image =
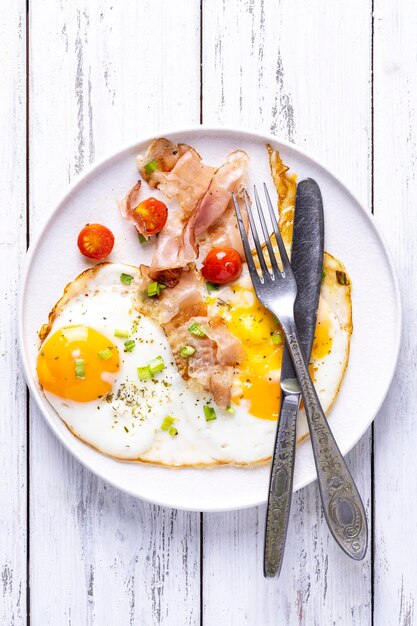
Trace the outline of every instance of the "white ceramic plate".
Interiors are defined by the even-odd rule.
[[[135,155],[146,148],[153,137],[141,141],[96,164],[72,185],[55,209],[36,242],[31,246],[22,293],[20,317],[20,339],[23,362],[29,388],[47,422],[61,442],[89,469],[117,487],[133,495],[158,504],[190,510],[212,511],[229,510],[257,505],[266,501],[270,467],[241,468],[223,467],[208,469],[171,469],[137,463],[119,462],[102,455],[73,436],[45,399],[37,384],[35,368],[38,345],[37,332],[54,304],[61,296],[64,286],[90,265],[79,253],[76,243],[78,232],[86,222],[103,222],[115,233],[116,246],[109,260],[134,264],[143,263],[144,257],[133,228],[129,228],[118,213],[117,202],[138,178],[135,163]],[[161,135],[194,146],[208,163],[220,164],[229,151],[239,148],[246,150],[251,158],[250,183],[271,180],[265,144],[269,142],[281,152],[284,161],[301,178],[308,176],[318,180],[324,200],[326,249],[343,261],[352,280],[353,315],[354,329],[349,366],[338,398],[330,416],[330,424],[343,454],[350,450],[373,420],[388,390],[397,360],[401,321],[401,310],[396,279],[390,259],[372,220],[354,197],[333,175],[302,151],[273,137],[244,131],[200,127]],[[310,442],[307,438],[297,449],[294,491],[314,480],[316,475]]]

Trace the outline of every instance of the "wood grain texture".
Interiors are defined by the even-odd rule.
[[[314,2],[287,2],[245,0],[237,5],[223,0],[203,1],[203,122],[211,124],[220,123],[246,126],[267,130],[307,148],[330,165],[367,204],[370,198],[371,166],[371,109],[370,105],[371,55],[371,3],[357,0],[329,3],[322,0]],[[370,549],[364,562],[359,564],[348,560],[339,550],[331,539],[322,515],[316,484],[298,493],[294,499],[286,557],[280,581],[265,581],[262,576],[262,558],[265,508],[227,514],[204,515],[203,572],[203,623],[208,624],[271,624],[279,622],[294,625],[352,624],[364,626],[372,623]],[[369,518],[371,511],[371,447],[369,431],[347,459],[364,500]]]
[[[17,305],[21,272],[26,244],[26,106],[25,102],[26,84],[26,29],[25,2],[18,0],[0,3],[0,63],[2,70],[0,106],[0,161],[2,169],[0,180],[0,342],[1,368],[0,417],[0,440],[1,444],[0,465],[1,480],[0,491],[0,623],[6,625],[12,624],[19,626],[26,623],[26,494],[27,490],[26,455],[26,388],[20,369],[16,330]]]
[[[390,246],[399,277],[403,308],[403,330],[399,363],[391,391],[375,423],[375,596],[374,600],[375,624],[382,626],[411,626],[417,623],[416,577],[417,545],[415,538],[416,521],[417,429],[416,363],[417,335],[416,294],[417,290],[417,222],[415,216],[417,201],[416,173],[417,157],[417,43],[415,35],[417,20],[417,4],[410,0],[400,1],[377,0],[375,4],[374,27],[374,88],[375,174],[374,214]],[[390,186],[394,193],[387,192]]]
[[[197,123],[199,118],[199,2],[168,3],[156,0],[113,2],[106,0],[97,1],[33,0],[30,4],[30,217],[31,236],[35,233],[52,208],[55,199],[73,177],[104,152],[115,149],[121,141],[132,142],[142,134],[167,125]],[[199,549],[199,515],[161,509],[134,499],[104,484],[70,457],[49,431],[35,407],[31,405],[30,450],[30,545],[31,625],[39,626],[50,624],[144,624],[193,625],[199,622]]]

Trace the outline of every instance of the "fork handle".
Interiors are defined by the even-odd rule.
[[[339,546],[353,559],[360,560],[365,556],[368,536],[366,516],[362,501],[348,468],[331,431],[319,400],[306,363],[303,356],[296,327],[293,320],[281,320],[287,344],[302,393],[311,439],[321,499],[325,517],[330,530]]]

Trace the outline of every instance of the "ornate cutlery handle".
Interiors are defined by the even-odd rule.
[[[330,429],[313,384],[306,364],[302,354],[295,324],[293,320],[285,320],[285,325],[281,320],[282,326],[286,335],[286,339],[303,397],[310,432],[322,503],[326,520],[335,539],[346,553],[354,559],[360,560],[364,557],[367,546],[367,523],[363,504],[355,484]]]
[[[277,428],[276,440],[270,479],[268,504],[266,522],[264,568],[264,576],[271,579],[279,574],[281,569],[287,532],[293,482],[293,474],[292,467],[294,462],[296,438],[296,425],[300,398],[299,394],[284,396],[280,417]]]

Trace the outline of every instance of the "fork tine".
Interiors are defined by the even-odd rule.
[[[263,253],[262,248],[257,231],[255,222],[253,216],[249,199],[247,192],[244,189],[244,196],[246,208],[248,214],[250,226],[252,233],[257,253],[262,270],[264,276],[268,271],[268,270]]]
[[[275,214],[269,194],[265,182],[263,185],[267,204],[275,236],[278,246],[280,253],[284,271],[292,271],[290,263],[284,243],[280,232]]]
[[[236,197],[234,193],[232,193],[232,197],[234,205],[239,229],[245,253],[246,259],[252,280],[258,278],[259,281],[259,276],[252,255],[251,250],[246,232],[241,213]]]
[[[255,200],[260,221],[265,241],[270,259],[273,272],[276,277],[281,273],[276,260],[273,248],[272,247],[268,230],[260,201],[256,187],[254,185],[254,192]]]

